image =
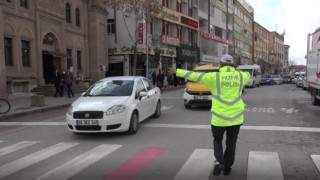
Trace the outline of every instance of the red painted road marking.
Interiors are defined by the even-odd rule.
[[[158,147],[146,147],[141,151],[139,152],[130,159],[128,160],[118,168],[115,170],[110,174],[106,176],[105,176],[104,180],[131,180],[136,179],[138,175],[151,165],[155,160],[159,158],[162,154],[166,152],[166,148]]]

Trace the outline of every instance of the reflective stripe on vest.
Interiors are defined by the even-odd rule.
[[[205,75],[205,73],[203,72],[201,72],[199,77],[198,77],[196,81],[193,82],[199,83],[201,80]],[[182,78],[188,78],[193,72],[192,71],[188,71]]]
[[[220,79],[220,74],[218,71],[216,74],[217,93],[217,96],[216,96],[212,94],[212,97],[217,100],[225,104],[229,105],[233,105],[237,103],[237,102],[241,100],[241,94],[243,82],[243,77],[241,73],[239,71],[240,77],[240,83],[239,94],[238,92],[239,96],[237,98],[230,102],[228,101],[226,101],[221,98],[221,94]]]
[[[237,119],[242,116],[244,112],[243,111],[236,115],[232,117],[230,117],[224,116],[213,111],[212,110],[212,114],[217,117],[221,119],[223,119],[229,121],[233,121]]]

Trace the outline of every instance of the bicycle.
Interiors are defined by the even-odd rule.
[[[8,101],[5,99],[0,98],[0,114],[5,114],[9,112],[11,108],[11,106],[9,102],[10,101]]]

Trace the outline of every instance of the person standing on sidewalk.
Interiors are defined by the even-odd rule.
[[[63,95],[61,91],[61,86],[60,88],[61,80],[61,75],[59,71],[60,70],[55,70],[55,72],[53,76],[52,81],[55,86],[55,96],[53,97],[57,97],[58,93],[62,98]]]
[[[242,90],[246,84],[250,81],[250,73],[238,71],[233,67],[233,57],[225,53],[220,60],[220,67],[219,72],[214,72],[206,73],[189,71],[187,70],[170,68],[169,72],[179,77],[186,78],[191,81],[203,84],[210,88],[212,96],[212,104],[211,111],[212,115],[211,120],[211,127],[213,139],[214,153],[215,159],[216,159],[214,168],[212,174],[216,176],[220,175],[223,170],[224,175],[229,175],[231,171],[231,168],[234,162],[235,156],[236,144],[240,127],[244,121],[244,115],[245,105],[241,98]],[[226,148],[223,154],[223,136],[226,131]]]
[[[68,69],[67,72],[66,77],[66,81],[68,96],[68,98],[71,98],[71,94],[73,98],[74,96],[74,94],[72,88],[73,83],[74,79],[73,75],[70,71],[70,69]]]

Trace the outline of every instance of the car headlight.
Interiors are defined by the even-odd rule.
[[[73,106],[71,104],[69,108],[68,107],[67,115],[72,116],[73,116]]]
[[[188,87],[186,87],[185,90],[186,93],[190,93],[191,91],[192,90]]]
[[[107,116],[121,113],[125,111],[126,110],[126,106],[122,105],[118,105],[114,106],[107,110],[106,113]]]

